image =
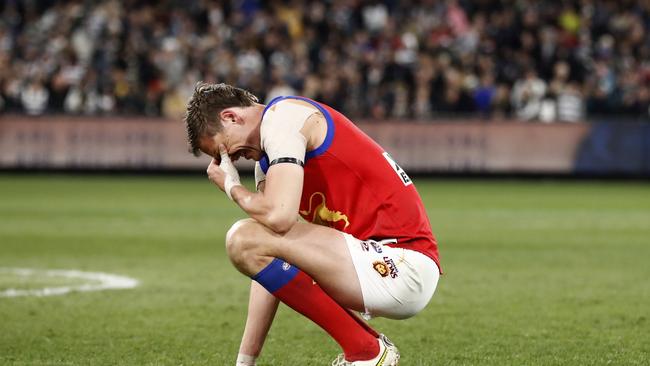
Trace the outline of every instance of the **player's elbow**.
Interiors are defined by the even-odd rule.
[[[273,231],[279,234],[284,234],[291,230],[291,229],[297,221],[297,215],[284,212],[273,212],[268,217],[267,226]]]

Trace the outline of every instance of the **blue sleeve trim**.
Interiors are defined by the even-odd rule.
[[[270,166],[269,159],[265,152],[259,162],[261,168],[265,175],[267,172]]]
[[[310,159],[314,158],[326,152],[332,143],[333,141],[335,130],[335,126],[332,118],[329,112],[319,104],[307,98],[298,96],[280,96],[271,100],[265,108],[262,117],[263,118],[265,112],[272,106],[278,102],[285,99],[295,99],[304,101],[309,103],[318,109],[325,117],[328,125],[326,137],[322,144],[314,150],[307,152],[305,156],[305,164]],[[268,157],[266,170],[262,164],[262,168],[265,173],[268,168]]]
[[[280,259],[276,258],[273,261],[252,278],[254,280],[259,283],[272,294],[283,287],[292,280],[298,274],[299,270],[298,268]]]

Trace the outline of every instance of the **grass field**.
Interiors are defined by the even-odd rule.
[[[415,179],[441,246],[442,264],[446,272],[430,305],[419,316],[405,321],[373,320],[372,324],[388,335],[402,349],[402,365],[650,365],[650,184],[632,183],[431,180]],[[0,175],[0,268],[78,269],[127,275],[142,281],[136,289],[79,293],[50,297],[0,298],[0,365],[234,365],[246,309],[248,281],[233,268],[224,254],[224,235],[229,226],[244,215],[203,177],[117,177]],[[339,352],[335,344],[321,330],[286,307],[281,307],[259,365],[327,365]],[[0,279],[0,291],[14,286],[34,286],[6,276]]]

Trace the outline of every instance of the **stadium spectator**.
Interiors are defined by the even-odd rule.
[[[287,1],[236,1],[214,2],[191,0],[182,4],[167,0],[158,2],[102,0],[91,2],[68,0],[31,1],[10,0],[0,3],[0,97],[4,112],[37,113],[104,114],[108,113],[175,116],[179,108],[174,106],[187,94],[178,90],[189,74],[193,80],[218,81],[239,85],[268,100],[266,93],[293,93],[310,96],[331,104],[352,117],[437,119],[459,116],[510,117],[526,119],[577,120],[606,114],[648,119],[648,96],[650,84],[650,5],[646,2],[614,2],[605,0],[514,2],[502,0],[393,1],[371,0],[351,2]],[[558,62],[570,70],[562,84],[554,87]],[[27,104],[23,103],[22,94],[29,95]],[[45,107],[34,102],[46,99]]]
[[[485,117],[489,117],[492,110],[496,92],[496,87],[494,83],[494,77],[491,73],[487,73],[481,77],[479,86],[476,87],[474,91],[474,104],[477,110]]]
[[[36,79],[28,81],[21,91],[20,98],[22,106],[27,114],[32,115],[41,115],[46,109],[49,97],[49,93],[40,80]]]
[[[539,118],[542,109],[543,101],[547,88],[546,83],[538,77],[534,69],[527,69],[523,78],[516,81],[513,87],[511,99],[512,99],[512,104],[515,109],[517,117],[524,120],[531,120]]]
[[[576,122],[584,120],[584,106],[582,94],[577,83],[571,82],[564,86],[557,96],[557,121]]]

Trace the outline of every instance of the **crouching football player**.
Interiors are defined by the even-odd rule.
[[[397,348],[383,335],[376,332],[351,311],[361,312],[367,318],[374,316],[402,319],[415,315],[425,307],[435,291],[440,273],[437,246],[422,202],[411,180],[390,155],[339,112],[325,105],[306,98],[294,96],[278,97],[265,106],[247,91],[224,84],[198,83],[188,104],[185,120],[189,143],[194,154],[204,153],[214,157],[207,170],[210,180],[251,217],[234,224],[226,235],[226,248],[231,261],[238,270],[252,279],[247,320],[236,365],[255,365],[280,301],[319,325],[339,344],[343,352],[331,365],[397,365],[400,355]],[[256,161],[257,192],[251,192],[240,184],[239,175],[232,162],[242,156]],[[306,222],[298,221],[300,215]]]

